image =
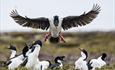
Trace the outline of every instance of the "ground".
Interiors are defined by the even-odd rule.
[[[53,61],[54,58],[59,55],[65,55],[66,57],[64,62],[64,66],[65,65],[63,70],[73,70],[74,68],[74,63],[80,56],[80,50],[77,48],[83,48],[87,50],[89,55],[87,61],[93,58],[96,58],[102,54],[100,53],[106,52],[108,56],[106,60],[107,64],[107,66],[105,66],[101,69],[96,69],[99,70],[115,70],[115,62],[114,64],[115,58],[115,32],[113,31],[109,32],[86,32],[70,33],[64,33],[63,35],[66,41],[66,43],[62,43],[62,42],[58,44],[52,44],[49,42],[48,41],[43,43],[43,46],[40,51],[39,59],[42,60],[48,60]],[[9,44],[11,44],[15,45],[18,50],[18,54],[19,54],[24,46],[25,43],[30,44],[34,41],[39,39],[42,40],[43,40],[44,36],[45,33],[29,32],[12,32],[8,33],[0,33],[0,63],[6,62],[10,54],[10,51],[7,49],[5,48],[9,47]],[[5,67],[2,67],[2,64],[0,64],[0,70],[6,70]],[[25,68],[21,68],[17,70],[25,70]]]

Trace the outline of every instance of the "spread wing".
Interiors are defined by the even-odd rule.
[[[20,16],[17,11],[18,10],[13,10],[10,14],[10,15],[15,21],[17,23],[25,27],[29,27],[34,28],[46,30],[49,28],[50,24],[48,18],[43,17],[37,18],[33,18],[33,19],[26,17]]]
[[[66,30],[73,27],[83,26],[90,23],[91,21],[92,23],[92,20],[96,18],[100,11],[100,6],[96,4],[97,5],[93,5],[92,11],[91,9],[88,13],[85,13],[79,16],[70,16],[63,18],[62,23],[62,27],[65,31]]]

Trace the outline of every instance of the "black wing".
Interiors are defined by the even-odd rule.
[[[26,57],[23,62],[23,63],[19,65],[21,66],[25,66],[26,65],[28,61],[28,57]]]
[[[18,14],[17,10],[13,10],[10,14],[10,15],[15,21],[17,23],[25,27],[29,27],[41,29],[46,30],[48,29],[50,25],[49,22],[48,18],[40,17],[41,18],[32,19],[27,17],[23,17]]]
[[[90,23],[93,19],[95,19],[98,14],[99,14],[100,10],[100,6],[96,4],[95,6],[94,4],[92,10],[87,13],[85,13],[79,16],[70,16],[63,18],[62,23],[62,27],[65,31],[66,30],[73,27],[83,26]]]

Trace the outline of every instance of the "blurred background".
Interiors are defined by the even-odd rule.
[[[66,31],[63,31],[63,34],[66,41],[66,43],[52,44],[48,41],[44,43],[43,42],[43,47],[40,52],[39,58],[42,60],[46,59],[47,60],[51,60],[51,61],[58,55],[65,55],[66,57],[65,63],[72,64],[80,57],[80,50],[77,48],[83,48],[87,50],[89,54],[88,60],[92,58],[96,58],[99,56],[104,52],[108,54],[108,56],[107,61],[108,65],[114,64],[115,58],[115,15],[114,11],[115,13],[114,6],[115,8],[114,0],[28,0],[0,0],[0,61],[7,61],[10,55],[10,50],[6,49],[11,44],[15,45],[18,50],[18,53],[16,54],[19,54],[24,46],[25,43],[30,44],[34,41],[39,39],[43,41],[44,35],[47,31],[44,31],[39,29],[35,29],[23,27],[17,24],[9,15],[12,10],[16,9],[20,15],[25,16],[32,18],[43,17],[49,17],[49,18],[55,15],[58,15],[63,18],[64,17],[72,15],[78,15],[78,16],[85,12],[87,12],[92,9],[94,3],[95,4],[99,4],[101,8],[101,12],[100,13],[96,19],[94,19],[94,21],[87,25],[82,27],[78,27],[72,28]]]

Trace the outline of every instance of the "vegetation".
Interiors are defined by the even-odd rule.
[[[64,33],[63,35],[66,41],[66,43],[62,43],[62,42],[58,44],[51,44],[51,43],[47,41],[48,42],[43,43],[43,47],[41,49],[39,57],[40,60],[48,60],[53,61],[54,58],[58,55],[65,55],[66,57],[64,63],[65,65],[63,70],[74,70],[74,63],[80,55],[80,50],[77,48],[83,48],[87,50],[89,54],[88,60],[92,58],[95,58],[101,55],[102,52],[106,52],[108,54],[107,63],[108,65],[102,68],[101,70],[115,70],[115,62],[114,64],[115,58],[115,33],[114,31],[112,32],[89,32],[73,33]],[[19,54],[24,46],[25,43],[30,44],[34,41],[39,39],[42,40],[43,40],[44,36],[45,33],[41,33],[31,32],[32,33],[26,32],[13,32],[9,33],[0,33],[0,62],[7,61],[8,58],[10,54],[10,51],[6,48],[9,47],[9,44],[12,44],[16,46],[18,50],[18,54]],[[6,68],[4,67],[0,67],[0,70],[6,70]],[[20,68],[16,70],[27,70],[24,68]],[[101,69],[96,69],[99,70]],[[49,68],[48,70],[50,70]]]

